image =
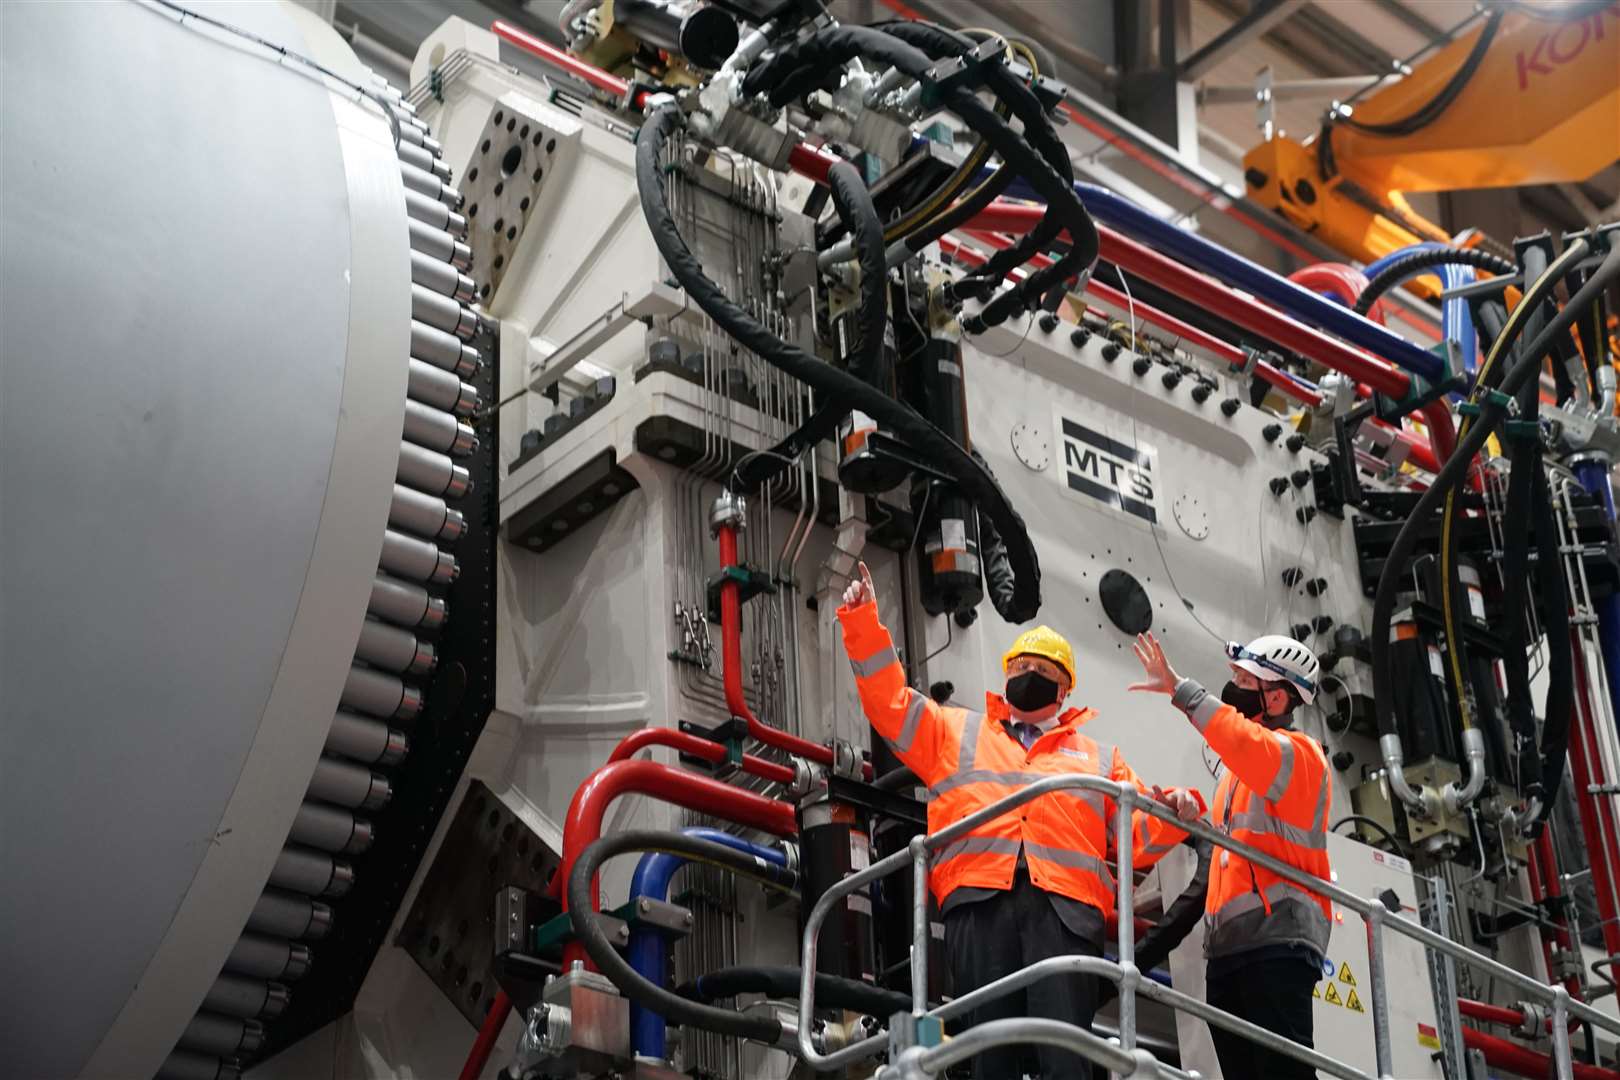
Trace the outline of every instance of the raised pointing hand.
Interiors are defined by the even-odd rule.
[[[1150,631],[1138,635],[1133,647],[1137,657],[1142,664],[1147,677],[1144,681],[1132,684],[1128,689],[1132,691],[1143,691],[1173,694],[1180,678],[1171,666],[1155,636]]]
[[[869,601],[875,601],[875,591],[869,571],[864,561],[859,561],[857,565],[857,577],[850,582],[843,595],[843,602],[845,607],[854,607]]]

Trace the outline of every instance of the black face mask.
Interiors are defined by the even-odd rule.
[[[1264,722],[1265,706],[1262,691],[1255,689],[1244,689],[1232,681],[1228,681],[1223,688],[1221,695],[1222,702],[1233,707],[1248,718]]]
[[[1007,679],[1005,696],[1010,705],[1023,712],[1036,712],[1053,704],[1058,700],[1060,687],[1058,683],[1034,671],[1028,671]]]

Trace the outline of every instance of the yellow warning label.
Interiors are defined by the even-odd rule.
[[[1338,981],[1348,986],[1354,986],[1358,985],[1356,980],[1347,962],[1341,964],[1338,974]]]
[[[1337,984],[1332,982],[1328,982],[1322,999],[1329,1003],[1342,1006],[1343,1002],[1337,988]]]
[[[1364,1014],[1365,1010],[1357,994],[1356,990],[1352,987],[1349,991],[1345,1001],[1345,1006],[1351,1011]]]
[[[1321,998],[1320,983],[1313,986],[1312,995],[1313,998],[1320,999]]]

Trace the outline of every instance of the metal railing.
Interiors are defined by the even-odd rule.
[[[1620,1021],[1571,999],[1563,985],[1547,985],[1388,910],[1379,899],[1365,899],[1224,834],[1203,821],[1183,822],[1170,810],[1130,786],[1092,776],[1063,775],[1044,778],[928,836],[913,837],[906,851],[899,851],[840,881],[820,897],[807,917],[801,941],[801,976],[797,1039],[801,1059],[817,1070],[833,1070],[883,1053],[890,1038],[882,1032],[825,1055],[812,1042],[817,941],[822,924],[841,899],[910,864],[913,868],[912,1017],[943,1021],[958,1017],[997,997],[1058,974],[1087,974],[1111,979],[1119,988],[1119,1045],[1062,1022],[1020,1018],[978,1025],[940,1046],[906,1048],[890,1066],[894,1077],[923,1077],[996,1046],[1032,1042],[1062,1046],[1122,1076],[1189,1077],[1136,1047],[1137,994],[1184,1012],[1343,1080],[1391,1080],[1392,1058],[1389,1007],[1382,949],[1385,928],[1486,973],[1550,1007],[1553,1054],[1558,1080],[1573,1080],[1568,1021],[1572,1016],[1620,1036]],[[1224,848],[1361,916],[1367,927],[1370,1003],[1374,1031],[1376,1075],[1367,1073],[1156,982],[1144,979],[1135,964],[1133,811],[1137,809]],[[1060,790],[1096,791],[1113,799],[1117,807],[1114,823],[1118,911],[1117,962],[1076,955],[1042,960],[929,1011],[927,1002],[928,866],[930,854],[1035,798]]]

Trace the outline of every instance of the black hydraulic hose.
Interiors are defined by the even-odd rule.
[[[986,83],[1010,108],[1023,125],[1025,139],[1072,186],[1074,177],[1068,152],[1033,92],[1002,64],[987,64]],[[962,284],[973,281],[999,282],[1006,274],[1055,242],[1063,229],[1057,216],[1049,214],[1010,246],[997,252],[981,267],[967,275]],[[902,20],[881,24],[882,30],[920,48],[934,59],[968,51],[975,44],[966,37],[932,23]],[[916,253],[978,213],[995,195],[967,203],[906,240],[908,248]],[[1030,288],[1025,294],[1026,302],[1045,293],[1045,288]],[[1059,286],[1068,275],[1053,274],[1047,286]]]
[[[673,1022],[727,1035],[774,1044],[783,1036],[782,1024],[776,1019],[752,1016],[692,1001],[646,979],[619,954],[594,915],[592,883],[601,865],[611,857],[634,852],[663,852],[710,864],[784,892],[792,892],[797,883],[797,873],[718,843],[680,833],[649,830],[634,830],[610,834],[588,845],[574,864],[565,885],[571,924],[576,936],[600,971],[633,1001]]]
[[[1194,877],[1165,911],[1163,917],[1138,941],[1134,964],[1145,974],[1160,966],[1202,920],[1205,913],[1210,868],[1214,845],[1207,840],[1190,838],[1185,841],[1196,849],[1197,860]],[[1112,981],[1099,979],[1099,1004],[1105,1004],[1118,993],[1118,988]]]
[[[1503,564],[1504,589],[1503,608],[1508,622],[1502,663],[1505,679],[1505,709],[1514,744],[1513,759],[1521,793],[1540,797],[1543,784],[1528,660],[1528,622],[1526,615],[1529,592],[1529,557],[1532,529],[1512,528],[1505,530]],[[1509,480],[1503,515],[1504,522],[1533,522],[1532,501],[1536,492],[1535,478],[1541,469],[1539,440],[1524,439],[1513,442],[1509,449]],[[1539,409],[1539,380],[1528,380],[1517,398],[1523,418],[1527,408],[1532,418]],[[1547,554],[1543,552],[1541,569],[1545,575]]]
[[[1095,226],[1075,192],[1072,183],[1026,141],[965,88],[955,87],[944,93],[945,105],[993,146],[1006,167],[1027,178],[1074,241],[1070,250],[1049,266],[1041,268],[996,297],[977,316],[984,327],[995,326],[1037,302],[1050,288],[1094,265],[1100,246]],[[854,26],[821,30],[779,52],[750,71],[743,84],[745,94],[772,87],[770,102],[778,107],[794,99],[801,88],[783,74],[808,65],[840,66],[858,55],[896,68],[909,77],[924,80],[932,66],[927,54],[888,33]]]
[[[1507,414],[1507,408],[1496,397],[1486,397],[1477,421],[1472,424],[1410,513],[1387,553],[1376,589],[1371,624],[1371,643],[1376,719],[1380,735],[1396,733],[1393,699],[1392,660],[1389,638],[1395,598],[1407,563],[1423,526],[1443,499],[1467,476],[1472,460]],[[1620,275],[1620,246],[1612,248],[1588,280],[1528,346],[1502,380],[1501,390],[1511,396],[1530,375],[1536,373],[1557,335],[1567,333],[1570,326]]]
[[[957,443],[910,407],[777,337],[746,311],[729,299],[709,277],[683,240],[667,204],[660,162],[664,146],[680,115],[675,106],[666,103],[648,117],[638,137],[636,163],[639,197],[654,240],[674,276],[701,309],[734,339],[773,366],[831,399],[843,399],[889,429],[956,482],[960,490],[989,518],[1008,547],[1008,558],[1016,579],[1010,603],[996,611],[1006,622],[1019,623],[1033,618],[1040,608],[1040,574],[1038,560],[1024,523],[992,476]]]
[[[761,993],[773,998],[797,998],[800,991],[801,968],[793,966],[744,965],[725,968],[701,975],[676,989],[676,993],[691,1000],[708,1002],[745,993]],[[910,1011],[912,1002],[909,994],[886,990],[861,981],[819,973],[815,977],[815,998],[818,1007],[850,1010],[886,1018],[898,1011]]]
[[[992,606],[998,610],[1013,603],[1016,581],[1016,575],[1009,561],[1007,546],[996,529],[994,523],[986,515],[979,513],[980,536],[979,551],[986,588],[992,600]],[[977,449],[970,449],[970,454],[994,479],[994,473]]]
[[[909,787],[921,786],[922,782],[918,776],[909,768],[905,766],[899,766],[874,780],[873,786],[884,791],[892,791]]]
[[[1518,269],[1512,262],[1493,253],[1477,249],[1443,247],[1418,251],[1394,260],[1373,277],[1357,298],[1354,309],[1358,314],[1366,315],[1379,298],[1419,270],[1446,265],[1468,265],[1499,275],[1514,274]]]
[[[888,315],[888,275],[882,223],[870,193],[856,167],[842,160],[829,167],[828,182],[836,212],[854,236],[860,274],[860,293],[853,340],[849,350],[849,372],[866,383],[880,387],[885,381],[883,367],[885,333]],[[751,491],[777,475],[804,450],[831,435],[850,408],[848,400],[827,397],[802,424],[766,453],[751,458],[736,470],[736,486],[742,491]]]
[[[1548,650],[1548,684],[1543,713],[1540,771],[1545,793],[1538,824],[1549,816],[1562,783],[1575,703],[1575,680],[1567,586],[1553,501],[1545,472],[1538,467],[1535,471],[1534,505],[1536,538],[1540,554],[1539,576],[1545,619],[1545,632]]]

